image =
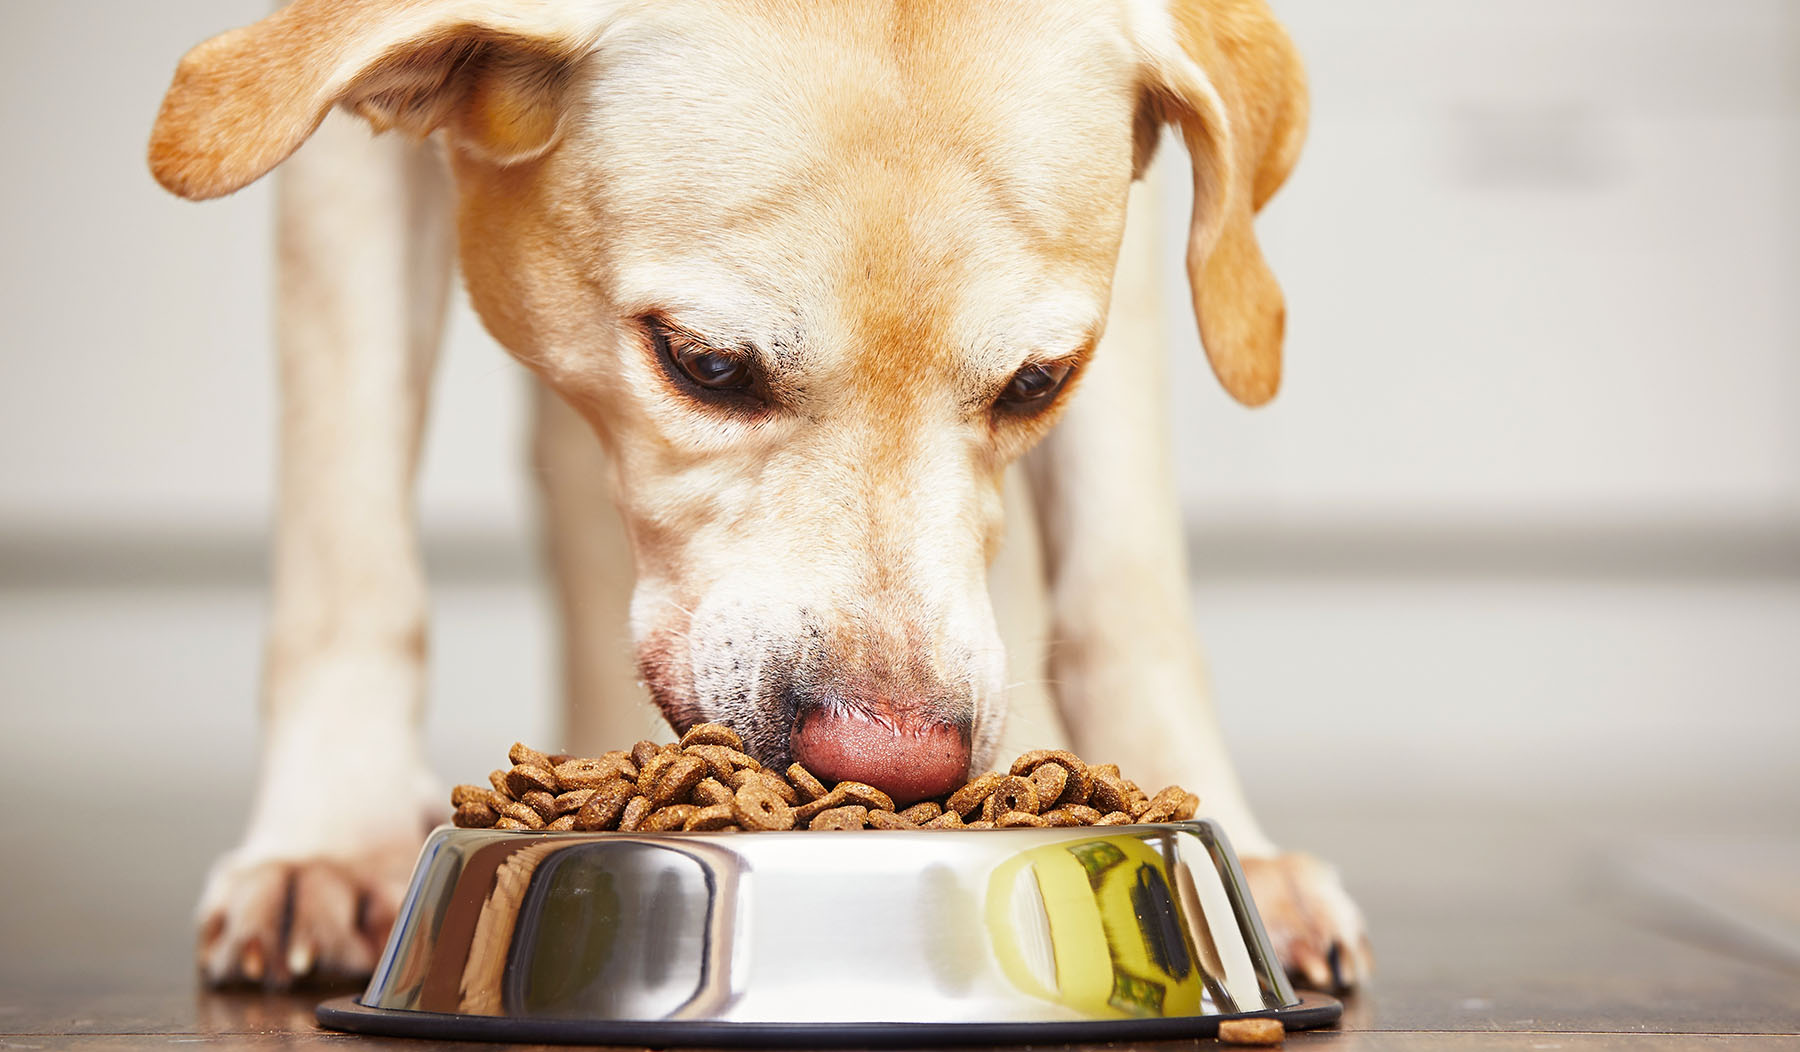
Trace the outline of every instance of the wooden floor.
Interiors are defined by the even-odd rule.
[[[1350,1049],[1800,1049],[1800,825],[1789,807],[1731,808],[1670,801],[1609,809],[1590,803],[1579,810],[1516,802],[1459,804],[1422,798],[1326,806],[1297,800],[1271,809],[1277,829],[1337,860],[1370,915],[1382,972],[1374,988],[1352,999],[1337,1031],[1291,1036],[1287,1046]],[[98,820],[80,827],[46,821],[47,815],[18,807],[0,812],[0,836],[7,845],[7,894],[0,898],[0,1048],[128,1048],[201,1043],[228,1047],[425,1046],[414,1042],[377,1042],[317,1030],[310,1012],[316,997],[201,992],[189,972],[187,917],[201,870],[233,826],[208,814],[208,786],[163,783],[150,791],[167,820],[153,824],[119,801],[130,787],[68,787],[64,802]],[[44,798],[40,782],[0,786],[7,799]],[[1187,1048],[1196,1041],[1109,1047]]]

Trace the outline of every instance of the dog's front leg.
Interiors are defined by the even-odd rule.
[[[587,422],[544,383],[535,385],[533,409],[533,467],[540,486],[540,511],[549,573],[561,616],[564,722],[559,747],[592,757],[641,739],[666,740],[672,733],[639,679],[629,621],[629,609],[634,580],[631,549],[614,497],[614,466]]]
[[[334,114],[280,175],[278,334],[281,397],[279,506],[273,565],[273,601],[264,679],[261,773],[244,842],[216,863],[200,903],[199,963],[207,980],[283,986],[309,976],[353,975],[371,970],[431,813],[443,811],[422,753],[421,730],[427,614],[424,580],[414,521],[413,484],[428,384],[439,335],[450,263],[451,208],[446,175],[432,149],[372,135],[360,122]]]
[[[1140,183],[1133,194],[1107,332],[1062,421],[1029,461],[1041,519],[1050,578],[1052,635],[1049,670],[1061,713],[1080,755],[1117,761],[1153,792],[1164,784],[1179,783],[1201,795],[1202,813],[1221,820],[1242,858],[1271,935],[1286,965],[1320,987],[1355,985],[1370,968],[1361,917],[1331,869],[1307,855],[1279,852],[1252,815],[1226,749],[1207,689],[1207,671],[1191,622],[1184,541],[1169,452],[1165,348],[1154,244],[1154,195]]]

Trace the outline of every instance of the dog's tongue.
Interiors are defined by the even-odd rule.
[[[901,805],[949,792],[962,785],[968,774],[971,750],[959,729],[945,724],[928,724],[899,730],[853,714],[839,715],[815,711],[801,720],[791,735],[793,757],[826,784],[847,780],[865,782],[891,795]]]

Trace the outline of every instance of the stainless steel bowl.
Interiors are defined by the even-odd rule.
[[[1295,1029],[1335,1023],[1342,1007],[1328,997],[1296,995],[1276,962],[1233,852],[1216,824],[1200,821],[1166,825],[978,831],[621,834],[525,833],[440,828],[428,839],[388,945],[364,995],[322,1004],[318,1020],[336,1029],[418,1037],[607,1043],[789,1045],[1121,1039],[1211,1034],[1224,1017],[1267,1014]]]

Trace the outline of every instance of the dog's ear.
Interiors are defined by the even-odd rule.
[[[1168,0],[1139,6],[1140,19],[1134,28],[1145,68],[1145,112],[1179,127],[1193,162],[1194,204],[1187,259],[1194,308],[1209,361],[1223,387],[1242,404],[1259,405],[1273,397],[1280,383],[1285,310],[1282,292],[1261,251],[1252,225],[1255,213],[1287,177],[1304,139],[1308,102],[1303,69],[1290,39],[1263,0]],[[1152,119],[1140,121],[1140,167],[1149,160],[1158,126]]]
[[[575,62],[590,50],[600,30],[602,3],[547,0],[500,4],[490,0],[296,0],[264,20],[205,41],[182,58],[158,115],[149,146],[149,165],[160,184],[184,198],[203,199],[230,193],[252,182],[286,159],[309,137],[332,106],[342,104],[368,118],[378,131],[395,128],[420,137],[444,127],[457,146],[496,164],[516,163],[540,155],[556,142],[562,115],[562,95]]]

